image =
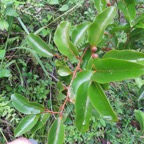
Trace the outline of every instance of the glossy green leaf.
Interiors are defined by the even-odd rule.
[[[144,25],[142,22],[144,18],[144,15],[143,14],[138,16],[131,22],[131,26],[134,27],[135,26],[137,28],[144,28],[143,24]]]
[[[130,0],[132,1],[126,0],[124,0],[125,3],[129,14],[130,20],[133,20],[136,16],[136,9],[135,0]]]
[[[50,115],[49,113],[44,113],[40,115],[40,118],[35,126],[31,129],[31,133],[34,133],[38,130],[44,126],[48,119],[49,119]]]
[[[78,130],[82,132],[86,132],[89,128],[89,124],[92,112],[92,108],[88,95],[88,90],[89,84],[90,82],[88,81],[86,82],[83,83],[83,85],[82,83],[78,89],[77,93],[75,106],[76,110],[76,126]]]
[[[0,50],[0,60],[4,58],[5,56],[5,52],[6,54],[5,50]]]
[[[64,140],[64,127],[61,117],[59,117],[59,118],[55,120],[51,128],[50,129],[48,137],[48,144],[63,144]]]
[[[140,110],[136,110],[134,111],[136,119],[140,124],[141,130],[144,131],[144,112],[143,112]]]
[[[28,35],[27,38],[29,46],[35,50],[40,56],[47,57],[52,57],[53,55],[50,49],[46,43],[38,36],[32,33]]]
[[[89,80],[90,80],[91,76],[92,76],[93,72],[89,70],[85,70],[83,71],[78,73],[76,77],[73,82],[72,81],[71,87],[69,91],[70,95],[70,99],[72,100],[75,100],[77,91],[80,85],[85,82]]]
[[[89,22],[85,22],[80,24],[76,26],[75,26],[74,30],[72,32],[72,37],[71,35],[72,41],[74,44],[75,45],[81,44],[81,41],[82,43],[85,37],[85,35],[90,23]]]
[[[16,94],[12,94],[11,98],[13,106],[19,111],[22,113],[27,114],[37,114],[42,112],[43,110],[44,112],[44,108],[43,106],[39,104],[34,102],[30,102],[24,97],[19,94],[15,93]]]
[[[108,52],[102,57],[105,58],[113,58],[118,59],[127,60],[131,62],[134,62],[139,63],[144,65],[144,53],[134,51],[128,50],[124,50],[120,51],[116,50],[112,50]]]
[[[87,69],[88,64],[91,57],[92,53],[90,48],[88,48],[85,54],[82,59],[83,63],[82,61],[82,67],[81,65],[82,69]]]
[[[6,77],[10,77],[11,75],[10,70],[4,68],[0,68],[0,78]]]
[[[109,90],[109,83],[104,83],[106,84],[100,84],[100,86],[101,86],[103,90]]]
[[[110,31],[110,33],[115,33],[120,31],[129,32],[131,28],[129,24],[125,23],[127,24],[122,24],[118,25],[114,24],[109,25],[112,27]]]
[[[103,116],[103,118],[113,121],[117,121],[118,119],[111,106],[109,103],[108,99],[107,99],[105,94],[103,90],[99,84],[95,82],[92,82],[90,86],[89,87],[88,94],[91,102],[93,106],[99,114]]]
[[[67,76],[73,73],[71,71],[68,67],[64,66],[64,67],[60,67],[58,71],[58,74],[61,76]]]
[[[130,23],[131,25],[131,21],[136,17],[136,15],[135,0],[130,0],[132,1],[126,0],[118,2],[118,7],[123,13],[125,17]]]
[[[21,136],[23,134],[31,130],[36,124],[40,116],[41,115],[29,115],[27,116],[23,119],[22,120],[17,127],[14,132],[15,137]]]
[[[69,68],[65,63],[66,62],[64,62],[57,60],[56,59],[55,64],[58,68],[59,66],[58,70],[58,74],[61,76],[67,76],[71,74],[72,74],[72,72]]]
[[[93,70],[95,71],[92,77],[91,76],[91,80],[95,81],[99,83],[107,83],[115,81],[122,81],[122,80],[134,78],[139,76],[143,74],[144,72],[144,66],[139,64],[123,60],[113,59],[94,59],[93,64]]]
[[[106,7],[106,0],[94,0],[94,2],[96,9],[98,12],[99,13],[101,13]]]
[[[61,22],[58,26],[56,31],[54,35],[54,41],[60,52],[61,53],[66,56],[71,60],[75,60],[78,55],[78,51],[76,47],[74,45],[69,39],[70,25],[70,23],[66,21],[62,21],[64,22]]]
[[[113,6],[110,7],[106,9],[101,13],[97,16],[93,23],[92,23],[88,29],[88,38],[90,45],[95,46],[101,41],[104,33],[105,28],[111,23],[116,14],[116,8]]]

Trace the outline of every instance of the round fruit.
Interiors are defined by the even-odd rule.
[[[92,58],[98,58],[98,54],[93,53],[92,56]]]
[[[96,52],[97,51],[97,47],[95,46],[94,45],[91,49],[92,52]]]
[[[108,8],[110,5],[111,7],[111,3],[107,3]]]

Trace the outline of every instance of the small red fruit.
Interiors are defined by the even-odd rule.
[[[107,5],[108,7],[111,6],[110,0],[106,0]]]
[[[92,53],[92,58],[98,58],[98,54]]]
[[[91,49],[92,52],[96,52],[97,51],[97,47],[95,46],[94,45]]]
[[[110,5],[111,7],[111,3],[107,3],[108,8]]]

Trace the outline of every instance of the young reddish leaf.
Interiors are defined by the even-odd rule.
[[[30,102],[24,97],[19,94],[15,93],[16,94],[12,94],[11,98],[13,106],[19,111],[22,113],[27,114],[37,114],[43,111],[44,111],[44,107],[43,106],[39,104],[34,102]]]
[[[66,21],[62,21],[64,22],[61,22],[58,26],[56,31],[54,35],[54,41],[60,52],[61,53],[66,56],[71,60],[75,60],[78,55],[78,51],[76,47],[74,45],[69,39],[70,23]]]
[[[29,115],[27,116],[23,119],[22,120],[17,127],[14,132],[15,137],[21,136],[23,134],[29,131],[34,127],[38,120],[40,116],[41,115]]]
[[[115,59],[94,59],[93,64],[93,70],[96,72],[94,72],[92,77],[91,78],[92,81],[95,81],[99,83],[107,83],[115,81],[122,81],[122,80],[134,78],[139,76],[143,74],[144,72],[144,66],[139,64],[123,60]]]
[[[92,23],[88,29],[88,37],[90,45],[94,46],[98,46],[97,45],[102,39],[104,32],[105,28],[109,25],[107,24],[110,24],[113,18],[115,17],[116,13],[116,8],[113,6],[110,7],[106,9],[101,13],[97,16],[93,23]]]
[[[99,114],[103,116],[106,119],[113,121],[117,121],[118,119],[111,106],[109,103],[108,99],[107,99],[105,94],[103,90],[99,84],[95,82],[92,82],[90,86],[89,87],[88,94],[91,102],[93,106]]]
[[[92,108],[88,95],[88,89],[90,81],[87,81],[83,83],[83,85],[82,83],[78,89],[77,93],[75,106],[76,110],[76,126],[78,130],[82,132],[86,132],[89,128],[89,124],[92,112]]]
[[[33,134],[34,133],[38,130],[45,125],[46,121],[49,119],[50,115],[49,113],[44,113],[40,115],[40,118],[35,126],[31,129],[31,133]]]
[[[47,57],[52,57],[53,55],[50,49],[46,43],[38,36],[32,33],[28,35],[27,38],[29,46],[33,48],[40,56]]]
[[[70,99],[73,101],[75,101],[77,91],[80,85],[85,82],[89,80],[90,80],[91,76],[92,76],[93,72],[89,70],[85,70],[83,71],[78,73],[76,77],[72,83],[70,88],[69,91],[70,95]]]
[[[82,44],[80,43],[84,40],[86,32],[90,24],[89,22],[85,22],[80,24],[79,25],[75,26],[74,30],[72,32],[72,41],[74,44],[75,45]]]
[[[48,137],[48,144],[63,144],[64,140],[64,127],[61,117],[59,117],[59,118],[55,120],[51,128],[50,129]]]
[[[144,66],[144,53],[134,51],[128,50],[121,50],[123,51],[116,50],[112,50],[108,52],[103,56],[103,59],[110,58],[118,59],[125,60],[132,62],[139,63],[139,64],[143,64]]]

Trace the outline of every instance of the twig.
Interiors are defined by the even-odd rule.
[[[60,113],[61,117],[64,110],[65,106],[68,101],[70,101],[69,98],[70,94],[68,90],[67,89],[67,95],[65,100],[62,106],[61,107],[61,111]],[[80,60],[74,72],[73,73],[72,79],[68,87],[68,89],[70,88],[71,84],[76,76],[78,70],[80,70],[80,66],[81,62]]]
[[[53,115],[54,114],[60,114],[60,112],[51,111],[47,109],[43,112],[41,113],[49,113]]]

